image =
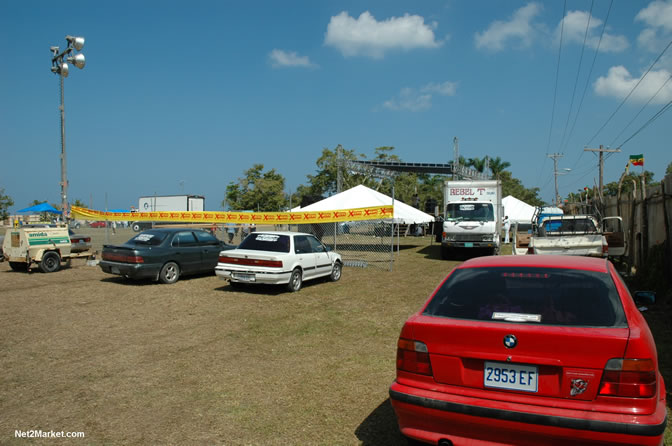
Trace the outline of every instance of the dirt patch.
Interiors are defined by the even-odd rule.
[[[438,247],[427,247],[429,239],[413,239],[418,245],[402,251],[393,272],[346,267],[342,279],[335,283],[309,281],[299,293],[285,293],[280,287],[249,287],[236,291],[214,275],[182,279],[174,285],[127,282],[76,259],[70,268],[49,274],[11,272],[6,262],[0,264],[0,443],[25,444],[14,437],[14,430],[81,431],[87,435],[83,444],[404,444],[391,411],[379,408],[386,407],[387,390],[394,377],[396,342],[401,325],[456,263],[438,260]],[[121,243],[133,234],[110,234],[111,243]],[[437,250],[431,257],[417,252]]]

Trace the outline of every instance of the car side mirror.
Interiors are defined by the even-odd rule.
[[[655,303],[656,297],[656,293],[652,291],[635,291],[633,298],[637,305],[651,305]]]

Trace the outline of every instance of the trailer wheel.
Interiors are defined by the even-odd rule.
[[[135,232],[139,232],[141,231],[141,227],[139,223],[134,223],[132,226],[133,231]]]
[[[10,268],[15,271],[23,272],[27,271],[27,263],[21,262],[11,262],[10,260],[9,264]]]
[[[40,269],[45,273],[55,272],[59,270],[61,265],[61,260],[60,256],[57,252],[53,251],[49,251],[44,254],[41,261],[39,265]]]

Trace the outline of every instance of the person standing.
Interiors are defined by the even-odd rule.
[[[509,216],[505,216],[503,221],[503,225],[505,232],[505,239],[504,243],[510,243],[510,221],[508,217]]]

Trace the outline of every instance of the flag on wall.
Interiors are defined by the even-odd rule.
[[[630,163],[631,164],[637,166],[643,166],[644,164],[644,158],[643,154],[638,154],[640,155],[630,155],[629,159]]]

